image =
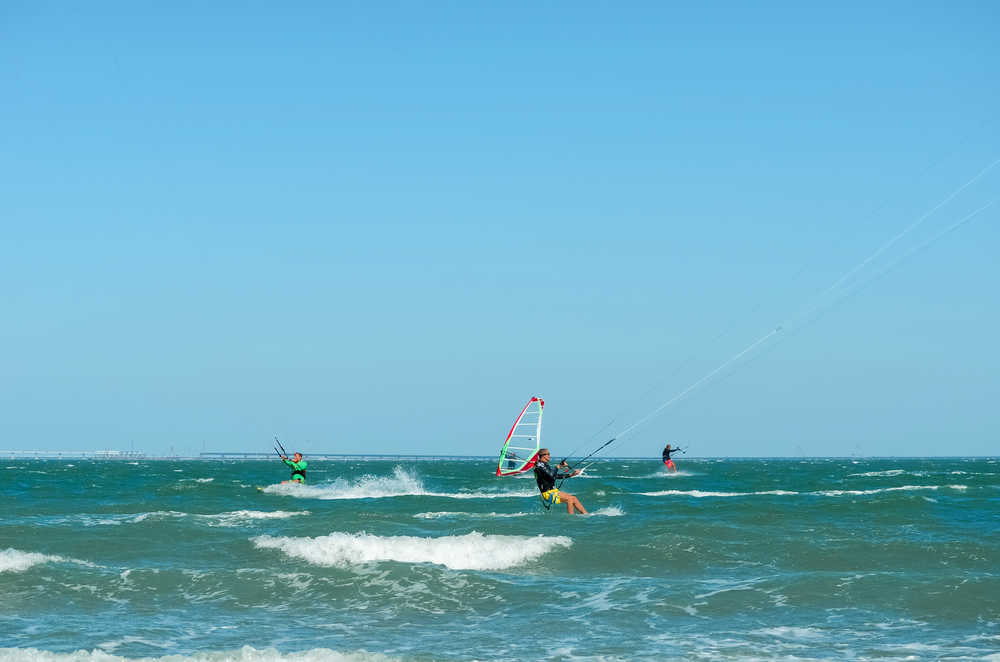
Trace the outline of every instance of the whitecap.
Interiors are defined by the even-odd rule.
[[[286,519],[297,516],[310,515],[310,511],[267,511],[245,510],[227,512],[211,515],[196,515],[195,517],[199,519],[208,521],[210,526],[232,527],[258,520],[282,519]]]
[[[264,487],[262,491],[266,493],[323,500],[341,500],[414,496],[427,496],[460,499],[517,498],[535,496],[537,492],[530,490],[520,490],[516,491],[504,490],[465,492],[433,492],[426,489],[420,479],[402,467],[396,465],[391,476],[364,475],[352,481],[340,479],[327,483],[315,485],[299,485],[287,483]]]
[[[869,472],[848,474],[848,477],[890,477],[897,476],[907,473],[901,469],[892,469],[894,470],[876,471]]]
[[[867,495],[900,491],[929,490],[936,490],[945,488],[959,490],[964,490],[968,489],[968,485],[926,485],[922,486],[914,485],[905,485],[896,487],[882,488],[867,490],[830,490],[814,492],[812,494],[827,496],[841,496],[850,495],[854,496]]]
[[[637,493],[646,496],[669,496],[673,495],[682,496],[689,496],[698,498],[713,497],[733,497],[763,495],[772,495],[777,496],[796,495],[800,492],[778,490],[751,492],[715,492],[695,490],[662,490],[664,491],[644,492]]]
[[[325,536],[304,538],[260,536],[250,539],[256,547],[264,549],[277,549],[292,557],[303,559],[312,564],[345,568],[364,564],[391,561],[406,563],[431,563],[454,569],[487,570],[504,570],[534,560],[555,549],[571,547],[572,539],[565,537],[490,535],[474,532],[465,535],[428,538],[409,536],[379,536],[362,533],[352,534],[335,532]]]
[[[610,506],[591,511],[585,515],[591,517],[598,516],[615,517],[624,515],[625,513],[619,506]]]
[[[0,551],[0,572],[23,572],[37,565],[53,562],[66,562],[91,567],[95,567],[93,563],[65,557],[32,552],[26,552],[10,548]]]
[[[419,519],[463,518],[507,518],[529,516],[536,513],[521,512],[509,513],[499,513],[495,512],[485,513],[455,512],[451,511],[443,511],[439,512],[425,512],[414,514],[413,517]]]
[[[63,557],[31,552],[24,552],[10,548],[0,551],[0,572],[22,572],[33,566],[51,561],[54,562],[65,561]]]

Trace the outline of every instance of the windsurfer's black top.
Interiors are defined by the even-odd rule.
[[[547,462],[538,461],[534,468],[534,472],[539,489],[543,493],[554,488],[556,479],[564,479],[569,477],[573,474],[561,472],[557,469],[553,469]]]
[[[664,448],[662,455],[664,462],[670,459],[671,453],[679,452],[682,450],[679,448],[669,448],[671,449]]]

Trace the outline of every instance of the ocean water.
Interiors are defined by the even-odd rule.
[[[278,486],[288,471],[275,461],[0,461],[0,662],[240,661],[511,660],[1000,660],[1000,462],[996,459],[831,459],[701,460],[681,457],[678,474],[665,474],[659,461],[602,461],[562,487],[580,497],[590,516],[543,510],[532,478],[496,478],[491,462],[311,462],[307,487]]]

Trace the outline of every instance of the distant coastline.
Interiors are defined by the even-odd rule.
[[[140,461],[216,461],[220,460],[235,461],[239,460],[259,461],[276,459],[274,453],[233,451],[215,452],[202,452],[197,455],[154,455],[139,451],[97,450],[92,451],[68,450],[57,451],[43,450],[0,450],[0,459],[13,460],[71,460]],[[496,461],[497,455],[458,455],[446,453],[426,454],[386,453],[343,453],[309,452],[306,456],[311,461]],[[860,456],[741,456],[737,457],[717,456],[688,456],[683,460],[710,461],[721,460],[732,461],[749,460],[862,460],[923,459],[1000,459],[1000,456],[985,455],[925,456]],[[620,461],[660,461],[659,456],[610,456],[595,459],[599,462]]]

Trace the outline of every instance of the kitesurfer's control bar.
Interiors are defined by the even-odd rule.
[[[274,449],[279,458],[287,457],[287,452],[279,441],[277,436],[274,437],[276,445]]]

